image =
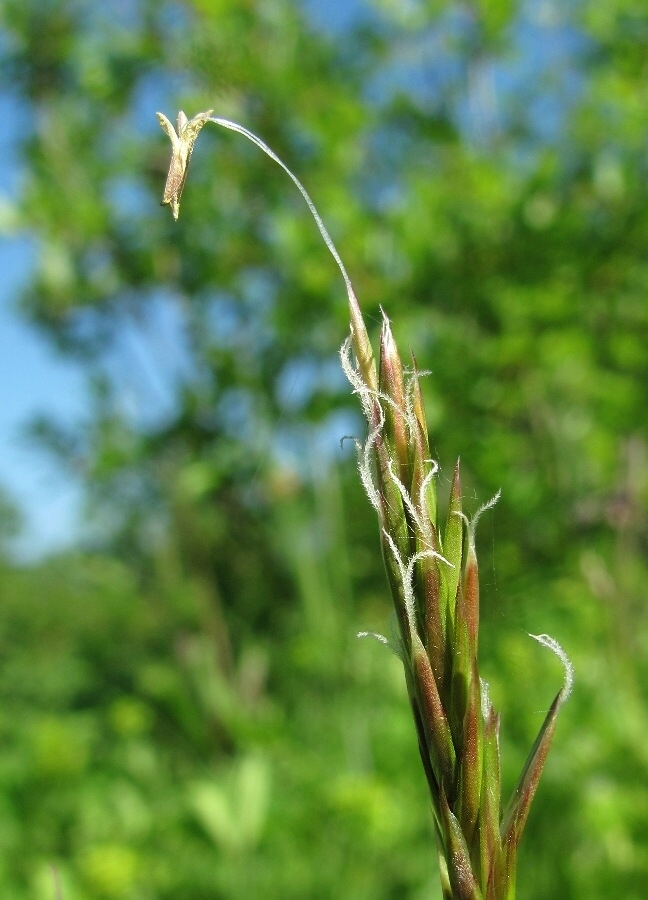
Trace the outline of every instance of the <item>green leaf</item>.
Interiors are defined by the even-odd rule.
[[[565,653],[555,640],[547,635],[530,635],[536,640],[553,651],[560,659],[564,668],[564,684],[551,705],[529,755],[503,817],[501,827],[501,834],[506,856],[505,866],[508,873],[514,870],[516,848],[524,829],[533,797],[537,788],[555,729],[559,710],[570,694],[573,682],[573,668]]]
[[[554,699],[528,757],[515,789],[502,819],[501,831],[502,841],[506,849],[507,855],[515,851],[525,825],[532,800],[537,788],[555,729],[560,704],[561,692],[559,692]]]

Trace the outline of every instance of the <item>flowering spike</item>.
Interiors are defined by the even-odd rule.
[[[454,621],[454,617],[457,593],[460,579],[463,547],[463,520],[459,460],[457,460],[454,471],[448,513],[445,526],[443,545],[446,557],[454,568],[444,573],[445,593],[445,602],[451,621]]]
[[[462,598],[462,613],[465,618],[471,655],[476,659],[478,647],[479,605],[479,590],[477,557],[475,551],[474,543],[470,541],[468,545],[461,592]]]
[[[476,657],[473,658],[466,710],[463,725],[463,743],[459,779],[457,814],[468,846],[472,849],[480,806],[483,760],[483,720],[481,706],[481,696]]]
[[[464,835],[457,819],[450,809],[445,793],[442,788],[441,793],[441,820],[443,831],[446,859],[451,859],[452,864],[448,866],[448,873],[452,891],[452,900],[484,900],[473,872],[468,849]]]
[[[418,570],[419,588],[423,601],[423,616],[422,631],[424,636],[426,648],[440,693],[446,694],[448,671],[445,609],[441,602],[440,589],[441,581],[439,571],[439,561],[434,558],[423,558],[419,564]]]
[[[485,890],[487,900],[500,900],[497,888],[499,884],[502,852],[500,833],[500,796],[501,788],[499,738],[499,717],[490,706],[484,725],[483,746],[483,774],[478,826],[480,871],[481,875],[480,883]]]
[[[453,792],[454,771],[456,756],[449,726],[440,698],[429,659],[419,638],[415,635],[412,642],[412,665],[416,697],[419,705],[426,741],[426,745],[438,785],[442,785],[446,793]]]
[[[474,534],[479,515],[497,499],[482,507],[469,524],[463,513],[458,461],[455,468],[442,540],[437,526],[436,465],[430,458],[428,436],[415,359],[412,373],[406,378],[388,320],[384,315],[380,346],[380,378],[366,328],[348,273],[308,193],[294,174],[260,138],[235,122],[212,116],[209,110],[190,119],[179,112],[177,132],[162,113],[157,118],[172,142],[172,157],[163,200],[177,217],[189,159],[197,136],[207,120],[243,135],[283,168],[302,194],[325,243],[340,270],[347,289],[352,334],[341,350],[342,367],[359,399],[370,430],[365,443],[358,442],[360,477],[379,519],[382,549],[400,632],[395,648],[404,663],[407,688],[434,814],[444,900],[514,900],[516,851],[555,728],[557,713],[571,691],[572,667],[557,642],[543,634],[534,638],[558,654],[565,668],[565,684],[555,699],[540,730],[504,816],[500,821],[499,719],[488,700],[487,685],[479,679],[477,659],[479,601],[478,570]]]
[[[385,405],[385,423],[383,433],[384,438],[389,444],[390,457],[395,460],[399,478],[408,485],[409,460],[408,455],[408,432],[405,414],[406,407],[405,396],[405,389],[402,366],[389,321],[383,312],[383,322],[380,341],[379,389],[389,400]]]
[[[415,357],[412,355],[413,368],[408,383],[408,389],[410,394],[411,416],[410,454],[412,469],[412,495],[419,497],[420,506],[430,523],[432,530],[436,532],[437,528],[437,505],[436,486],[433,478],[427,477],[430,472],[436,473],[437,465],[431,459],[426,421]]]

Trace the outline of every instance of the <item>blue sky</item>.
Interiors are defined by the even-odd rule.
[[[1,235],[0,240],[0,271],[3,275],[0,285],[0,485],[22,510],[25,528],[13,547],[20,557],[31,557],[43,550],[60,546],[73,538],[73,530],[79,498],[79,488],[68,475],[63,475],[56,464],[27,437],[27,424],[34,416],[45,413],[70,422],[84,413],[86,394],[81,370],[59,358],[45,341],[17,315],[16,306],[20,287],[28,275],[32,255],[27,240]]]
[[[25,526],[13,547],[18,557],[29,558],[43,551],[64,544],[72,539],[80,495],[79,488],[68,475],[63,475],[55,464],[27,437],[27,425],[33,417],[45,413],[60,416],[63,421],[73,420],[84,413],[86,395],[81,371],[74,365],[57,356],[48,344],[18,313],[19,294],[29,275],[34,255],[35,245],[16,227],[14,203],[20,191],[21,175],[20,162],[16,155],[16,140],[21,130],[28,126],[17,98],[6,90],[0,93],[0,155],[4,162],[0,170],[0,330],[0,487],[21,510]]]

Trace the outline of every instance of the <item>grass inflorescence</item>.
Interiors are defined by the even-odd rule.
[[[172,142],[172,157],[163,199],[177,219],[191,153],[198,134],[208,121],[246,136],[285,170],[302,194],[345,281],[350,311],[350,335],[341,348],[342,367],[362,407],[368,428],[366,440],[357,442],[359,473],[367,495],[378,517],[383,556],[399,630],[395,648],[402,660],[421,758],[433,809],[444,900],[514,900],[517,849],[555,729],[558,712],[572,689],[572,667],[561,647],[548,635],[531,636],[557,654],[564,665],[565,679],[547,713],[508,804],[502,809],[500,776],[499,717],[489,700],[487,684],[480,678],[478,665],[479,585],[475,530],[480,514],[498,499],[484,505],[470,521],[463,511],[459,461],[455,466],[447,512],[442,521],[438,508],[436,487],[437,465],[431,455],[416,360],[404,367],[387,317],[383,315],[377,362],[348,273],[309,195],[295,175],[260,138],[235,122],[212,116],[210,110],[189,119],[180,111],[177,132],[166,117],[158,113],[160,123]]]

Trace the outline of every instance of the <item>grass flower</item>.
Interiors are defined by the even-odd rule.
[[[448,509],[442,522],[439,517],[435,479],[439,467],[431,457],[416,360],[404,367],[387,317],[383,315],[377,363],[349,276],[320,216],[301,182],[261,139],[235,122],[212,116],[210,110],[189,120],[182,112],[178,115],[178,135],[164,116],[157,113],[162,126],[171,139],[173,153],[163,203],[170,203],[176,219],[188,160],[199,130],[209,121],[247,137],[284,169],[302,194],[343,277],[347,291],[351,324],[350,335],[341,348],[341,363],[367,421],[368,437],[357,445],[359,473],[368,498],[377,513],[383,556],[398,625],[398,653],[402,662],[423,767],[433,810],[444,900],[512,900],[515,896],[517,849],[555,729],[558,712],[572,690],[572,666],[560,646],[547,635],[531,636],[558,655],[564,667],[564,682],[549,709],[507,806],[501,809],[499,722],[478,669],[479,581],[474,532],[480,515],[498,499],[484,505],[470,521],[463,511],[459,461],[455,466]]]

